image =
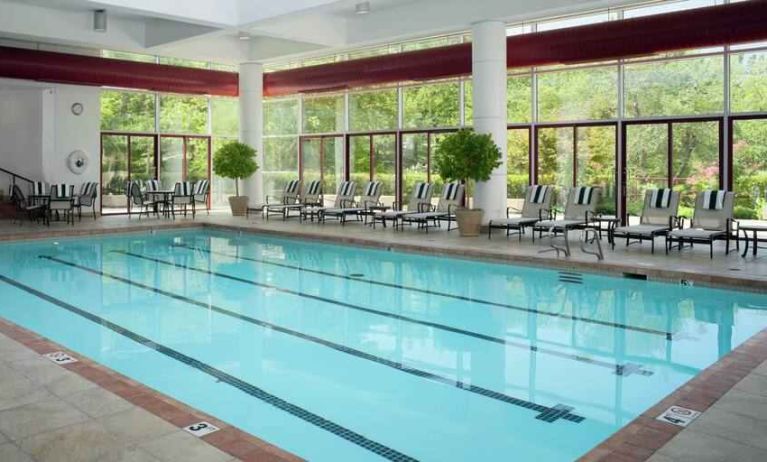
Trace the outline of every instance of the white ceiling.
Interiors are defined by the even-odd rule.
[[[104,48],[234,64],[245,61],[268,62],[297,56],[323,54],[331,51],[404,39],[467,30],[473,22],[488,19],[499,19],[514,22],[641,2],[645,0],[370,0],[371,13],[357,16],[354,11],[357,0],[13,0],[0,0],[0,37],[82,47]],[[92,10],[106,8],[109,17],[107,33],[94,32],[92,28]],[[237,39],[240,33],[250,34],[253,39],[246,41]]]

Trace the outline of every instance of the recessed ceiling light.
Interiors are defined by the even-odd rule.
[[[246,32],[242,32],[242,31],[238,33],[238,39],[244,41],[250,40],[251,38],[250,34]]]
[[[365,2],[361,2],[356,4],[355,7],[355,13],[359,15],[364,15],[370,13],[370,2],[366,1]]]

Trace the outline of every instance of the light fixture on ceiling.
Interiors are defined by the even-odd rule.
[[[94,31],[99,32],[107,32],[107,14],[106,10],[102,9],[98,9],[93,11],[93,27]]]
[[[355,8],[355,13],[359,15],[363,15],[371,13],[370,12],[370,4],[369,0],[364,2],[356,3]]]
[[[251,39],[251,35],[249,33],[242,31],[241,30],[238,34],[238,39],[242,41],[246,41]]]

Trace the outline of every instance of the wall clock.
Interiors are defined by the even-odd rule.
[[[71,105],[71,111],[74,115],[79,116],[83,113],[84,109],[84,107],[82,103],[77,102]]]

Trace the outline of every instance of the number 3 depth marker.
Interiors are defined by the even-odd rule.
[[[201,437],[219,430],[219,428],[214,425],[207,422],[203,421],[184,427],[184,430],[193,435],[197,437]]]

